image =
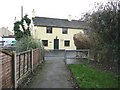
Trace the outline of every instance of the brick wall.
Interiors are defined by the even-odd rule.
[[[2,62],[2,78],[1,76],[2,80],[2,88],[9,88],[13,87],[13,73],[12,69],[13,71],[12,66],[12,56],[8,54],[4,53],[1,53],[0,57],[2,58],[0,58]]]

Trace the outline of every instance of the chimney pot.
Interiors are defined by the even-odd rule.
[[[70,15],[68,15],[68,21],[72,21],[72,16]]]
[[[33,9],[32,12],[32,16],[34,19],[35,15],[35,9]]]

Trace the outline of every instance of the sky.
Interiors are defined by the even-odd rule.
[[[31,19],[32,14],[32,10],[35,9],[35,16],[46,17],[56,18],[67,19],[69,14],[70,15],[71,15],[73,19],[79,19],[85,12],[89,12],[88,11],[93,9],[95,1],[96,2],[101,2],[105,3],[109,0],[0,0],[0,28],[3,27],[8,27],[9,30],[13,30],[14,22],[15,16],[17,20],[20,20],[21,16],[21,6],[23,6],[23,11],[24,15],[27,14],[28,14]]]

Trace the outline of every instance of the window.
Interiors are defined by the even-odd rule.
[[[62,28],[62,34],[67,34],[68,32],[68,28]]]
[[[69,40],[65,40],[64,42],[64,46],[70,46],[70,41]]]
[[[47,33],[52,33],[52,27],[47,27],[46,32]]]
[[[42,44],[45,46],[48,46],[48,40],[42,40]]]

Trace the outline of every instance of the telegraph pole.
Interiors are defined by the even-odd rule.
[[[23,6],[21,6],[21,20],[23,17]]]

